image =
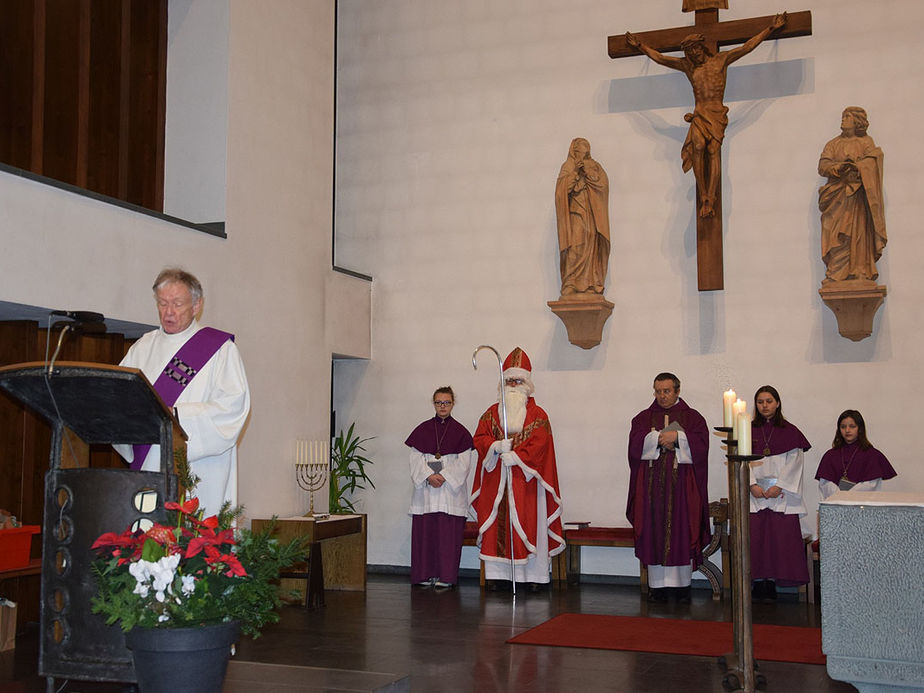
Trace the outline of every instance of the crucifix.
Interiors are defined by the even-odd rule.
[[[608,54],[613,59],[643,54],[662,65],[683,72],[692,84],[695,104],[694,111],[683,116],[690,127],[681,152],[683,171],[693,170],[696,181],[697,273],[699,291],[722,290],[724,285],[723,271],[721,184],[721,146],[727,124],[727,108],[723,103],[728,65],[750,52],[770,35],[775,39],[811,35],[811,11],[719,22],[718,9],[727,9],[727,0],[684,0],[682,11],[695,11],[695,25],[608,37]],[[683,50],[683,59],[663,54]],[[719,46],[742,44],[726,51],[720,51]]]

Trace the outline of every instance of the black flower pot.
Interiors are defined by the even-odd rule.
[[[135,672],[140,693],[221,693],[232,644],[237,640],[239,633],[239,622],[234,621],[191,628],[134,628],[126,634],[126,645],[132,650]]]

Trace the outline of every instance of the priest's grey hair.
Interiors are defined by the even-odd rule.
[[[203,297],[203,291],[202,286],[198,279],[192,274],[180,268],[164,268],[158,275],[153,285],[152,289],[155,293],[164,286],[171,283],[182,283],[187,287],[190,293],[193,303],[195,303]]]

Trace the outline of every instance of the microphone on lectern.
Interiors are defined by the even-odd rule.
[[[47,376],[51,376],[53,372],[53,367],[61,348],[65,336],[68,332],[88,334],[105,333],[106,327],[103,314],[89,311],[78,311],[52,310],[49,314],[49,335],[56,328],[61,327],[55,351],[50,361],[47,357],[50,340],[46,340],[46,348]],[[74,322],[59,321],[51,325],[51,316],[66,317]]]
[[[103,322],[105,318],[101,313],[86,311],[76,311],[52,310],[49,315],[66,317],[74,320],[78,322],[96,323]]]

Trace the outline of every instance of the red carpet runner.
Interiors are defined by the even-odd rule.
[[[586,614],[562,614],[507,641],[507,643],[633,651],[705,656],[719,656],[733,652],[733,631],[731,622],[719,622]],[[755,624],[753,630],[755,660],[760,660],[817,664],[825,664],[826,659],[821,650],[821,630],[816,628],[764,625]]]

